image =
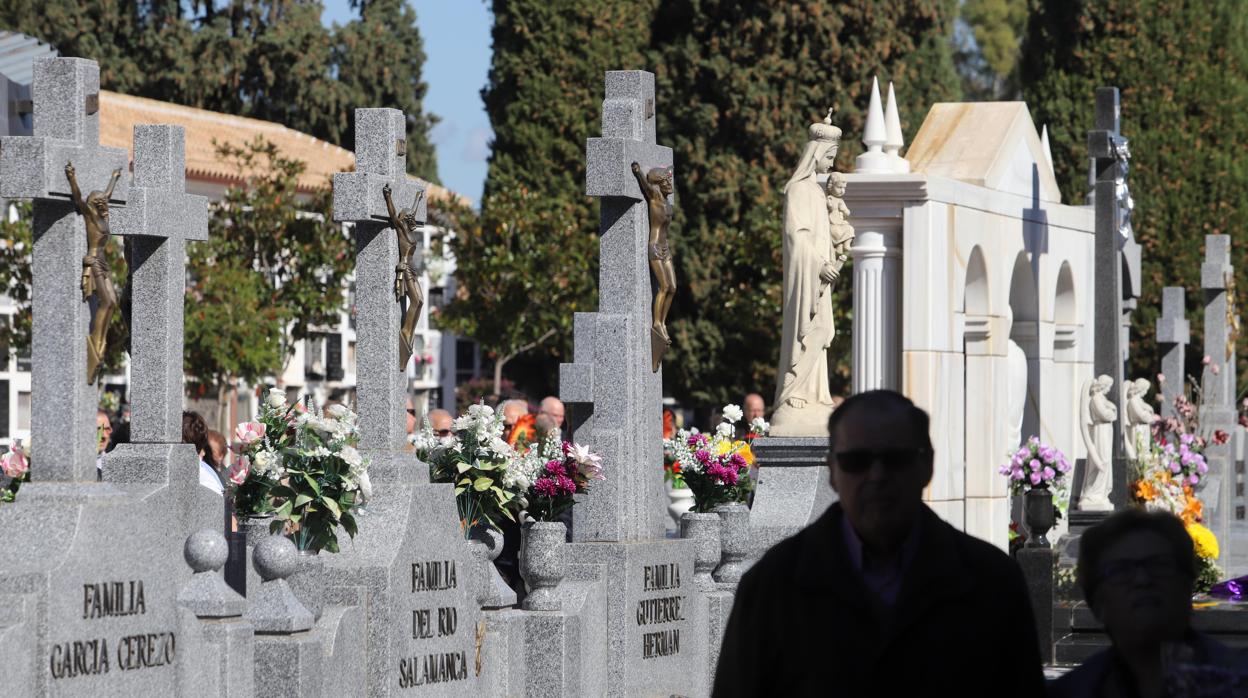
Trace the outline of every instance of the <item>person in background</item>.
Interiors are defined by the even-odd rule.
[[[554,396],[547,396],[540,402],[539,414],[548,417],[555,428],[563,429],[565,420],[565,407],[561,400]]]
[[[205,460],[217,471],[219,476],[224,479],[226,471],[230,465],[228,461],[230,452],[226,438],[220,432],[210,429],[207,433],[207,440],[209,447]]]
[[[131,437],[131,422],[123,420],[114,427],[107,447],[105,453],[110,453],[120,444],[130,443]]]
[[[771,548],[740,580],[725,632],[712,692],[715,698],[742,696],[1004,696],[1030,698],[1045,694],[1037,634],[1027,587],[1019,567],[1000,550],[949,525],[923,503],[923,493],[932,478],[934,458],[928,414],[896,391],[874,390],[852,396],[829,419],[829,466],[831,485],[840,497],[816,522]],[[957,670],[974,656],[974,670]]]
[[[406,450],[410,451],[414,449],[412,438],[418,428],[418,422],[416,409],[412,398],[408,395],[405,405],[405,413]]]
[[[1110,637],[1111,647],[1094,655],[1052,684],[1049,692],[1054,698],[1116,696],[1148,698],[1170,695],[1238,696],[1248,694],[1248,679],[1242,659],[1225,646],[1191,627],[1191,602],[1198,566],[1193,543],[1181,520],[1168,513],[1125,509],[1083,532],[1075,575],[1089,606]],[[1193,691],[1172,691],[1166,684],[1178,681]],[[1238,678],[1239,690],[1203,690],[1216,688],[1229,689]]]
[[[527,446],[535,441],[537,435],[536,424],[536,415],[529,414],[527,401],[520,399],[512,399],[504,402],[501,407],[504,425],[504,437],[507,443],[520,450],[527,450]]]
[[[97,429],[97,480],[101,480],[102,476],[103,456],[110,442],[113,431],[113,427],[108,414],[104,409],[97,409],[96,421]]]
[[[453,420],[451,413],[443,409],[434,409],[427,414],[427,418],[434,436],[444,438],[452,436]]]
[[[763,397],[756,393],[750,393],[745,396],[743,400],[743,405],[744,421],[747,425],[757,418],[761,418],[765,417],[766,406]]]
[[[208,429],[202,416],[196,412],[184,411],[182,419],[182,443],[190,444],[194,446],[200,459],[199,484],[219,494],[224,496],[224,488],[216,470],[203,459],[210,456],[211,448],[208,441]]]

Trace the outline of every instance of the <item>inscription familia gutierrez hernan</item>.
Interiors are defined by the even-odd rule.
[[[110,653],[108,637],[100,637],[55,643],[51,647],[49,661],[51,674],[54,679],[71,678],[86,675],[106,674],[113,670],[130,671],[169,665],[174,662],[176,645],[175,633],[165,632],[132,634],[115,639],[113,643],[114,653]],[[88,620],[141,615],[148,613],[143,580],[83,583],[82,600],[82,620]]]
[[[681,606],[684,596],[679,594],[646,598],[639,601],[636,613],[637,626],[648,629],[654,626],[684,621]],[[680,628],[652,629],[642,634],[642,659],[648,659],[677,655],[680,650]],[[661,592],[680,589],[681,584],[679,564],[674,563],[653,564],[643,567],[643,592]]]
[[[446,652],[437,652],[400,658],[398,670],[399,687],[403,689],[420,687],[425,685],[467,680],[469,673],[465,650]],[[413,608],[411,620],[411,639],[416,640],[455,637],[459,627],[458,609],[452,606]],[[452,590],[458,587],[455,560],[415,561],[411,566],[411,590],[413,594]]]

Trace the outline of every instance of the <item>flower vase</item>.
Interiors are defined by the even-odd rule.
[[[714,512],[702,513],[689,511],[682,515],[680,530],[681,538],[695,541],[695,562],[694,579],[702,589],[714,587],[713,571],[720,561],[721,553],[720,528],[720,516]]]
[[[680,526],[681,516],[692,508],[694,504],[694,499],[692,490],[687,487],[668,489],[667,494],[669,500],[669,504],[667,508],[668,513],[674,522],[676,526]]]
[[[720,520],[721,559],[713,574],[715,581],[723,583],[735,583],[739,581],[745,569],[745,561],[749,547],[749,509],[744,503],[728,503],[716,507],[715,512]]]
[[[557,521],[546,522],[532,521],[524,524],[521,531],[521,574],[529,590],[523,604],[525,610],[544,611],[561,611],[561,600],[556,589],[564,576],[566,565],[563,554],[566,536],[565,524]]]
[[[1047,532],[1055,525],[1055,518],[1052,492],[1046,487],[1035,487],[1026,491],[1024,495],[1024,521],[1030,534],[1026,543],[1027,547],[1047,548],[1051,546],[1046,537]]]
[[[480,606],[490,608],[500,608],[516,605],[516,594],[502,577],[494,563],[503,550],[503,533],[489,526],[477,526],[472,529],[469,536],[468,543],[477,567],[477,601]]]
[[[239,529],[244,532],[247,548],[252,548],[263,540],[271,535],[270,530],[274,517],[272,514],[265,514],[245,517],[239,520]]]

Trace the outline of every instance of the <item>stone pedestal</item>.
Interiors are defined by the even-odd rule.
[[[802,437],[798,438],[758,438],[751,445],[758,467],[758,481],[750,514],[751,559],[755,559],[777,542],[797,532],[820,517],[837,498],[830,485],[828,465],[828,440],[821,437]]]
[[[1024,548],[1018,551],[1016,559],[1023,571],[1032,604],[1042,661],[1046,664],[1053,663],[1053,629],[1054,585],[1055,564],[1057,560],[1057,554],[1052,548]]]

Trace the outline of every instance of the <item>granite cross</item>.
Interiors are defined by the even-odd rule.
[[[135,125],[134,130],[134,178],[127,207],[118,211],[112,231],[115,235],[134,236],[130,275],[131,302],[131,441],[137,443],[180,443],[183,402],[183,356],[186,241],[208,239],[208,207],[206,197],[185,193],[184,127],[168,125]]]
[[[662,538],[664,498],[660,471],[652,466],[662,460],[662,373],[652,371],[651,326],[651,275],[648,259],[648,216],[641,189],[630,168],[637,161],[643,170],[672,167],[672,149],[656,145],[653,74],[642,71],[609,71],[606,75],[606,93],[602,114],[602,137],[587,140],[586,194],[601,198],[599,312],[576,314],[574,322],[574,362],[560,366],[560,395],[570,406],[570,424],[578,441],[590,444],[604,457],[604,466],[613,476],[595,486],[585,501],[574,508],[573,536],[579,541],[620,541]]]
[[[1094,376],[1107,375],[1114,381],[1109,395],[1117,406],[1118,419],[1111,423],[1113,448],[1111,501],[1118,507],[1125,503],[1126,465],[1123,451],[1122,424],[1125,413],[1123,399],[1124,358],[1121,325],[1123,310],[1122,248],[1130,233],[1127,205],[1126,175],[1128,155],[1126,139],[1119,132],[1120,107],[1118,88],[1102,87],[1095,91],[1095,129],[1088,133],[1088,145],[1096,172],[1094,266],[1096,270],[1094,288],[1095,323],[1094,328]]]
[[[93,61],[76,58],[43,58],[33,62],[33,135],[0,139],[0,198],[33,198],[32,319],[32,443],[45,445],[39,449],[39,479],[46,481],[95,481],[97,388],[82,379],[87,371],[87,338],[90,330],[91,308],[81,298],[82,259],[87,252],[84,223],[74,206],[64,168],[72,161],[84,192],[104,189],[115,170],[127,168],[127,153],[122,149],[99,147],[99,66]],[[113,191],[111,203],[125,203],[128,197],[128,177],[122,177]]]
[[[403,452],[406,438],[404,410],[407,396],[407,372],[396,370],[399,360],[399,336],[403,309],[394,299],[395,267],[399,263],[398,246],[382,192],[388,183],[396,205],[407,206],[425,186],[406,176],[406,121],[402,111],[388,108],[365,108],[355,110],[356,170],[333,175],[333,220],[353,223],[358,255],[355,268],[357,332],[357,402],[360,421],[360,447],[371,455],[370,475],[375,482],[400,474],[393,467],[410,461]],[[421,196],[415,213],[417,221],[423,225],[427,212],[426,197]],[[404,473],[404,478],[412,474],[419,482],[427,482],[428,472]]]
[[[1181,287],[1164,287],[1162,293],[1162,313],[1156,322],[1156,340],[1162,352],[1162,374],[1165,379],[1159,383],[1158,389],[1162,397],[1161,414],[1163,418],[1177,417],[1174,401],[1183,392],[1186,381],[1185,350],[1190,338],[1190,326],[1186,317],[1185,298],[1185,289]]]
[[[1201,428],[1208,436],[1220,430],[1230,435],[1232,439],[1219,445],[1211,440],[1204,453],[1210,470],[1201,497],[1205,502],[1205,522],[1221,540],[1226,540],[1229,533],[1230,503],[1235,481],[1233,470],[1235,443],[1238,434],[1237,419],[1236,343],[1239,335],[1239,320],[1235,302],[1235,278],[1231,258],[1230,235],[1205,235],[1205,260],[1201,268],[1201,283],[1204,299],[1204,351],[1210,362],[1203,367],[1200,413]]]

